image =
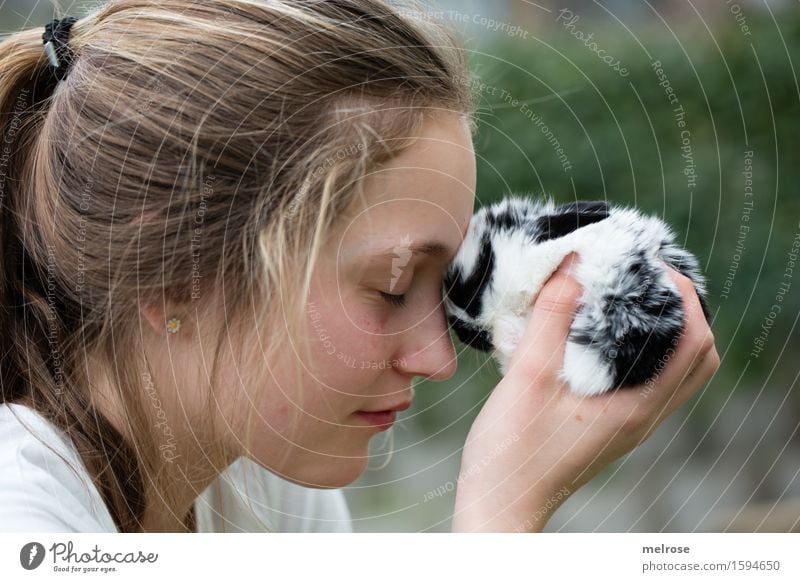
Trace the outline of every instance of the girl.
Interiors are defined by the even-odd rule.
[[[341,488],[365,469],[369,439],[411,404],[413,377],[443,380],[453,375],[456,361],[441,302],[442,275],[465,235],[475,198],[474,105],[466,59],[449,31],[384,0],[112,0],[87,16],[15,34],[0,45],[2,253],[2,410],[0,414],[0,522],[7,531],[351,531]],[[555,378],[580,287],[561,269],[540,293],[529,328],[509,371],[487,400],[465,443],[453,522],[453,531],[540,531],[556,506],[610,462],[636,446],[713,375],[720,361],[691,283],[673,270],[688,310],[685,332],[654,386],[583,400],[571,397]],[[513,442],[478,476],[470,468],[507,442]]]

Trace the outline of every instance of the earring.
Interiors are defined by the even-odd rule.
[[[166,326],[167,332],[174,334],[178,332],[180,328],[181,324],[180,319],[172,318],[167,322]]]

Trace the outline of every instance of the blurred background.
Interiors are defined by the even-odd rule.
[[[419,17],[443,20],[458,32],[478,80],[479,110],[477,207],[510,193],[549,194],[559,201],[598,199],[635,206],[668,220],[684,245],[698,256],[709,280],[709,302],[721,367],[714,379],[643,444],[575,493],[551,518],[545,531],[589,532],[800,531],[800,398],[797,387],[800,359],[797,325],[800,312],[800,195],[800,86],[795,64],[800,65],[800,4],[794,0],[694,2],[687,0],[528,1],[524,0],[428,1]],[[413,407],[402,413],[394,428],[373,438],[370,468],[346,489],[356,531],[449,532],[461,451],[469,426],[500,377],[493,362],[454,339],[460,357],[458,371],[448,382],[417,382]],[[0,33],[41,26],[55,16],[84,13],[98,2],[60,2],[57,13],[50,4],[25,0],[0,1]]]

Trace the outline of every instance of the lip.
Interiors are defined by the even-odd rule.
[[[381,410],[360,410],[355,412],[355,414],[370,424],[384,430],[389,428],[396,420],[397,412],[408,409],[412,404],[412,400],[410,399],[389,408]]]
[[[412,400],[409,399],[400,403],[397,405],[378,410],[361,410],[357,412],[367,412],[371,413],[378,412],[386,412],[393,411],[397,412],[407,410],[412,404]]]
[[[373,412],[361,411],[356,411],[355,414],[370,424],[382,430],[385,430],[392,426],[396,419],[396,410],[388,410],[386,411],[377,411]]]

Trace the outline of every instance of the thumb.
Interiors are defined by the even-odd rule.
[[[568,272],[569,266],[579,262],[579,256],[571,251],[541,289],[534,303],[530,320],[522,337],[509,362],[509,370],[527,383],[534,381],[547,384],[557,381],[559,371],[563,364],[565,344],[582,289],[576,278]]]

